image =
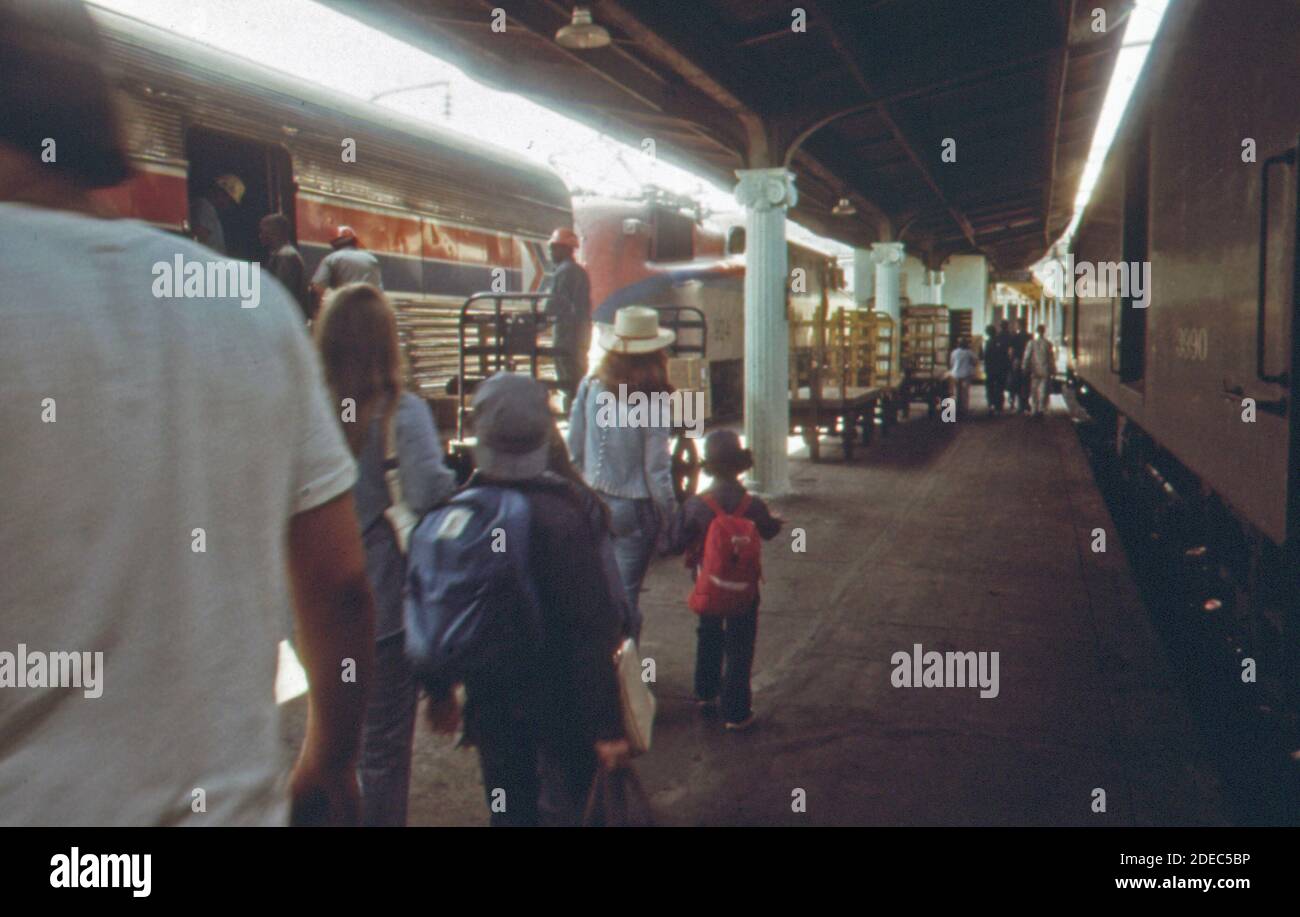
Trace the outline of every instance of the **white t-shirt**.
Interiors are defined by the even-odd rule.
[[[272,824],[285,822],[284,756],[273,692],[277,653],[290,599],[285,563],[289,517],[342,495],[354,483],[355,469],[321,383],[318,363],[295,306],[275,283],[262,282],[260,306],[241,309],[239,298],[156,298],[152,293],[156,263],[214,258],[210,249],[142,225],[0,203],[0,598],[0,653],[103,652],[99,698],[68,687],[0,687],[0,824]]]

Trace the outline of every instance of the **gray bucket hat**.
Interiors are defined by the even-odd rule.
[[[472,403],[476,442],[474,453],[477,467],[484,475],[503,480],[524,480],[537,477],[546,469],[554,420],[551,415],[546,388],[531,377],[515,373],[502,372],[494,375],[479,386]]]

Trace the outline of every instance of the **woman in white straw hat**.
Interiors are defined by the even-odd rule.
[[[675,332],[660,328],[658,310],[644,306],[628,306],[618,309],[613,326],[601,324],[598,341],[605,354],[597,369],[583,380],[575,394],[567,443],[575,465],[589,485],[600,494],[610,509],[615,556],[639,637],[639,594],[646,570],[676,506],[671,477],[671,417],[649,405],[663,405],[673,389],[668,380],[667,348],[675,341]]]

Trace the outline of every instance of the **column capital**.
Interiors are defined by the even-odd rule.
[[[784,168],[738,169],[735,174],[739,180],[734,192],[736,200],[748,210],[763,211],[793,207],[799,198],[794,183],[795,175]]]
[[[901,264],[905,255],[905,245],[901,242],[873,242],[871,255],[876,264]]]

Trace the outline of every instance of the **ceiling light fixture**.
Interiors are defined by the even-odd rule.
[[[594,23],[590,9],[583,5],[575,5],[571,23],[559,29],[554,39],[563,47],[576,50],[590,50],[608,46],[611,41],[609,33],[604,27]]]

